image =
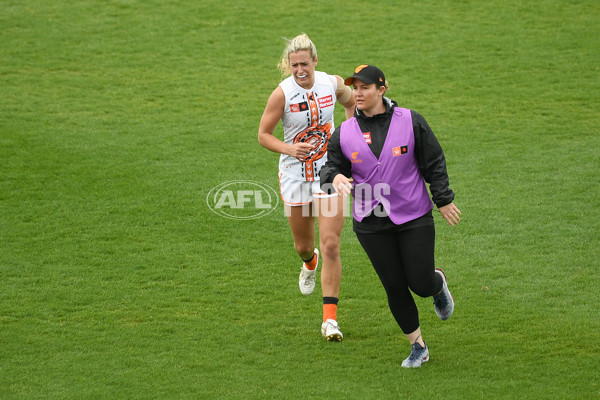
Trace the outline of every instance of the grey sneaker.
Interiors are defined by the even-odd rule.
[[[441,320],[448,320],[453,313],[455,303],[453,298],[448,288],[446,276],[440,268],[436,268],[435,272],[441,275],[443,282],[443,286],[441,292],[437,295],[433,295],[433,300],[435,311],[437,315]]]
[[[412,346],[411,355],[403,361],[401,366],[405,368],[417,368],[421,366],[425,362],[429,361],[429,356],[428,349],[426,343],[424,348],[416,341]]]

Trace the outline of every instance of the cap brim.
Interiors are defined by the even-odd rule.
[[[346,78],[344,82],[346,84],[344,85],[351,86],[353,83],[354,79],[358,79],[363,82],[367,84],[369,84],[376,83],[376,82],[364,76],[358,75],[353,75],[353,76]]]

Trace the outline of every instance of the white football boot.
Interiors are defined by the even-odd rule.
[[[306,264],[303,263],[299,277],[299,286],[300,290],[303,295],[307,295],[311,294],[314,290],[316,281],[316,274],[318,267],[318,263],[319,251],[315,247],[314,253],[317,258],[317,265],[314,270],[310,270],[306,268]]]
[[[324,337],[329,341],[336,341],[340,342],[343,338],[343,335],[338,325],[336,320],[331,319],[327,319],[322,325],[321,330],[323,338]]]

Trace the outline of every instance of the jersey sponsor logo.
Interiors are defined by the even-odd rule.
[[[302,102],[300,103],[290,104],[290,112],[303,112],[308,110],[308,103],[306,102]]]
[[[406,146],[397,146],[392,149],[393,151],[393,157],[400,156],[398,155],[406,154],[408,151],[408,147]]]
[[[367,144],[372,144],[371,133],[372,132],[364,132],[363,135],[365,140]]]
[[[319,107],[321,108],[333,106],[334,104],[332,95],[329,95],[329,96],[318,98]]]

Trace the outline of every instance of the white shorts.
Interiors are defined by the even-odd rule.
[[[284,203],[290,206],[299,206],[312,203],[314,198],[323,198],[336,197],[338,194],[328,194],[322,191],[320,187],[320,181],[307,182],[302,180],[296,180],[279,172],[279,185],[281,197]]]

